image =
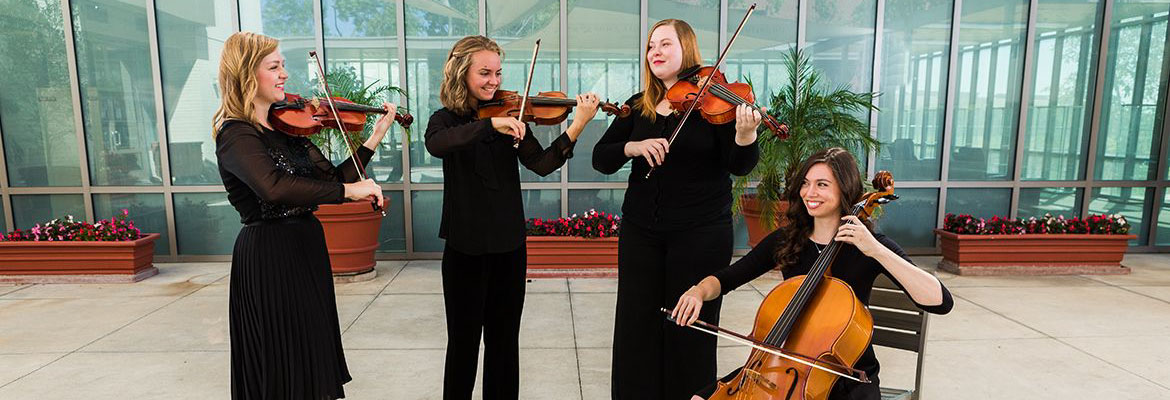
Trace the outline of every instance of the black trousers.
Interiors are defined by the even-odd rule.
[[[733,248],[732,225],[729,221],[682,231],[658,231],[629,223],[623,224],[619,240],[619,275],[612,362],[612,399],[671,400],[687,399],[717,377],[716,354],[717,341],[715,336],[668,322],[659,308],[672,309],[685,291],[713,272],[729,265]],[[717,325],[721,302],[720,298],[704,303],[699,319]]]
[[[525,291],[526,245],[507,253],[472,255],[461,253],[448,246],[444,251],[441,269],[448,338],[444,370],[444,399],[471,400],[477,372],[478,355],[481,335],[484,343],[483,399],[517,399],[519,391],[519,331]]]

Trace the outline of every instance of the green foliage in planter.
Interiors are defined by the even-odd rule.
[[[752,182],[758,182],[755,195],[762,205],[782,200],[786,181],[803,160],[820,150],[831,147],[842,147],[857,152],[869,153],[879,149],[881,143],[871,136],[868,122],[858,118],[858,114],[880,111],[872,102],[880,94],[872,92],[853,92],[847,83],[830,89],[830,84],[801,51],[793,49],[785,54],[784,61],[789,80],[780,90],[770,95],[768,113],[789,127],[789,136],[784,140],[768,129],[759,135],[760,161],[750,174],[735,179],[733,187],[733,212],[740,214],[742,205],[739,197],[746,192]],[[768,231],[775,229],[776,211],[771,207],[762,207],[761,216]],[[863,175],[865,166],[858,166]]]
[[[402,88],[386,85],[378,85],[378,79],[364,86],[353,67],[340,65],[335,65],[325,74],[325,78],[333,97],[341,97],[359,104],[377,107],[387,100],[388,94],[397,93],[402,100],[408,98],[407,93]],[[341,138],[336,129],[323,129],[320,133],[310,136],[310,140],[321,149],[324,154],[336,159],[348,157],[350,150]],[[382,114],[369,113],[367,117],[365,126],[361,132],[347,132],[350,141],[360,147],[369,136],[376,120]],[[321,86],[315,77],[308,86],[316,89]],[[404,130],[405,137],[404,142],[409,142],[410,128]],[[398,106],[398,113],[404,113],[408,112],[406,107]],[[313,96],[323,96],[323,92],[316,91]],[[387,145],[384,141],[381,146]]]

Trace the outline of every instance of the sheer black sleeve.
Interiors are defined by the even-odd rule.
[[[543,148],[538,139],[532,134],[532,130],[525,123],[527,131],[517,150],[519,160],[525,167],[541,176],[546,176],[562,166],[568,159],[572,157],[575,144],[565,132],[560,135],[547,148]]]
[[[358,169],[353,160],[353,155],[336,166],[323,154],[317,146],[310,144],[310,150],[309,155],[317,169],[316,175],[319,179],[346,183],[357,182],[360,178],[357,172]],[[361,166],[368,169],[368,165],[375,151],[359,144],[357,147],[357,159]]]
[[[729,266],[712,274],[719,280],[721,288],[721,295],[725,295],[776,267],[774,256],[776,248],[780,243],[780,230],[776,230],[763,239],[747,254]]]
[[[614,174],[632,158],[627,157],[624,149],[626,144],[629,140],[635,124],[635,119],[640,117],[636,109],[627,116],[615,118],[594,147],[592,161],[594,169],[603,174]],[[633,108],[642,94],[637,94],[625,102]]]
[[[307,206],[325,203],[334,203],[342,201],[344,196],[344,188],[342,183],[297,176],[286,172],[276,166],[270,155],[260,132],[250,125],[242,123],[232,123],[224,128],[216,137],[218,161],[223,168],[240,179],[263,201],[273,203],[302,206]]]
[[[735,141],[735,124],[733,122],[720,125],[716,127],[718,137],[720,138],[718,142],[721,147],[720,152],[722,162],[726,167],[728,172],[737,176],[744,176],[751,172],[759,161],[759,150],[758,139],[750,144],[743,146],[738,145]]]

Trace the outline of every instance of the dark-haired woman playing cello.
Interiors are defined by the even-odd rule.
[[[830,148],[813,155],[803,162],[793,179],[789,179],[785,194],[790,206],[785,214],[790,224],[772,232],[745,256],[732,265],[720,270],[698,282],[679,298],[672,314],[680,325],[692,324],[699,317],[705,301],[711,301],[779,266],[785,279],[807,274],[820,253],[833,241],[846,243],[832,265],[832,276],[845,281],[863,303],[868,303],[874,280],[880,274],[886,275],[909,295],[912,301],[922,310],[936,314],[947,314],[953,306],[952,296],[937,278],[913,265],[900,247],[885,235],[871,233],[869,225],[847,213],[850,206],[864,194],[855,158],[842,148]],[[878,362],[870,345],[853,367],[867,373],[872,383],[862,384],[839,378],[830,393],[830,399],[854,399],[879,400]],[[717,386],[713,383],[694,396],[698,400],[711,396]],[[726,376],[724,382],[737,375],[738,370]]]

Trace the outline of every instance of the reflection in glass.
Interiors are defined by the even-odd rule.
[[[413,252],[441,252],[444,248],[444,240],[438,237],[443,205],[442,191],[415,191],[411,192],[412,200],[412,216]]]
[[[568,94],[578,94],[593,91],[602,99],[621,104],[640,91],[641,58],[644,54],[640,49],[640,37],[637,29],[629,29],[640,25],[639,4],[634,1],[597,3],[593,2],[570,2],[568,11],[567,38]],[[629,164],[613,175],[602,175],[592,168],[592,150],[614,118],[599,111],[579,137],[574,150],[574,157],[567,161],[570,181],[626,181],[629,173]]]
[[[1166,190],[1166,195],[1162,196],[1163,200],[1158,210],[1159,210],[1158,222],[1155,245],[1162,246],[1170,245],[1170,190]]]
[[[231,255],[236,238],[242,226],[239,213],[229,204],[225,193],[176,193],[174,196],[175,218],[178,254],[183,255]]]
[[[686,21],[693,29],[697,37],[703,63],[707,65],[713,64],[718,57],[719,23],[719,16],[720,0],[648,0],[648,7],[647,30],[658,21],[666,19],[678,19]],[[638,30],[632,29],[636,25],[626,27],[625,30]],[[639,52],[639,56],[643,56],[644,52]],[[643,38],[639,38],[639,44]]]
[[[91,180],[93,185],[161,185],[161,174],[153,79],[147,31],[146,10],[143,3],[133,4],[118,0],[76,0],[71,3],[75,30],[75,45]]]
[[[1010,214],[1010,205],[1011,189],[1007,188],[958,188],[948,190],[944,214],[968,214],[978,218],[991,218],[995,216],[1007,218]]]
[[[1041,218],[1046,214],[1057,216],[1063,215],[1067,218],[1079,217],[1084,190],[1080,188],[1020,188],[1017,217],[1022,219],[1033,217]]]
[[[142,233],[160,233],[161,237],[154,242],[154,254],[169,254],[169,243],[170,239],[167,227],[167,218],[162,194],[93,194],[94,214],[96,219],[107,219],[121,215],[123,208],[129,212],[129,218]]]
[[[806,40],[804,51],[810,58],[814,67],[822,71],[828,82],[835,86],[848,84],[853,92],[869,92],[872,87],[872,74],[876,2],[870,1],[845,2],[840,1],[819,1],[810,3],[807,17]],[[868,120],[868,115],[863,115],[863,121]]]
[[[561,201],[560,190],[555,189],[549,190],[522,190],[523,208],[525,218],[532,218],[553,219],[561,217]],[[572,209],[569,213],[572,214]]]
[[[43,186],[80,186],[81,179],[76,136],[73,117],[74,113],[67,61],[60,0],[5,2],[5,17],[0,18],[0,32],[6,33],[0,43],[0,89],[0,129],[3,133],[6,166],[10,185],[14,187]]]
[[[541,47],[533,74],[530,96],[543,91],[561,91],[560,74],[560,53],[559,49],[560,13],[559,0],[537,0],[521,3],[505,0],[487,0],[486,5],[487,35],[500,45],[505,55],[502,64],[503,73],[501,89],[522,92],[527,78],[534,44],[537,39],[541,39]],[[530,124],[535,136],[543,146],[547,146],[563,131],[560,125],[546,126]],[[521,180],[527,182],[559,182],[561,170],[557,170],[543,178],[520,165]]]
[[[1148,199],[1153,197],[1153,188],[1133,187],[1110,187],[1108,188],[1094,188],[1092,192],[1092,199],[1089,206],[1089,214],[1122,214],[1131,225],[1130,234],[1138,235],[1136,239],[1128,241],[1131,246],[1147,244],[1149,228],[1146,224]]]
[[[1096,154],[1095,180],[1150,180],[1156,177],[1153,160],[1159,148],[1155,145],[1160,116],[1159,99],[1164,96],[1165,87],[1161,81],[1164,49],[1167,32],[1167,11],[1170,1],[1160,0],[1147,2],[1116,2],[1113,8],[1101,112],[1101,122]]]
[[[398,56],[397,17],[397,3],[392,1],[369,2],[350,0],[326,0],[322,2],[325,64],[325,68],[332,73],[342,70],[350,71],[362,86],[372,85],[371,90],[386,86],[401,87],[399,79],[400,64]],[[402,155],[403,130],[395,123],[380,144],[367,168],[372,178],[380,182],[401,182],[403,174]],[[404,100],[398,93],[387,91],[381,95],[377,102],[389,101],[403,106]],[[333,148],[334,161],[343,161],[350,153],[339,140]],[[416,114],[414,128],[419,134],[426,121],[418,122]]]
[[[384,197],[387,203],[386,211],[387,215],[382,220],[379,235],[379,243],[378,252],[391,253],[406,253],[406,244],[405,209],[403,201],[403,192],[399,191],[384,191]]]
[[[218,0],[202,3],[179,0],[156,0],[158,36],[165,116],[167,125],[172,185],[204,185],[220,183],[215,154],[215,142],[211,137],[210,117],[219,106],[218,80],[218,65],[224,41],[235,31],[232,21],[232,1]]]
[[[430,155],[425,149],[423,132],[432,113],[443,106],[439,101],[439,90],[443,77],[443,66],[454,43],[465,36],[478,34],[478,0],[448,0],[444,6],[431,0],[405,0],[405,25],[407,53],[407,88],[412,97],[411,103],[416,119],[417,133],[410,136],[409,158],[411,166],[411,182],[442,182],[441,160]],[[419,242],[415,242],[415,250],[419,251]]]
[[[882,111],[878,113],[877,138],[884,143],[876,162],[877,170],[890,170],[898,180],[939,180],[941,168],[940,158],[943,129],[952,9],[952,1],[889,0],[885,5],[881,68],[881,96],[876,99]]]
[[[280,40],[280,50],[286,61],[286,69],[289,76],[285,88],[288,93],[303,94],[311,92],[311,82],[317,75],[315,63],[310,71],[310,61],[308,52],[316,49],[314,28],[313,5],[311,0],[238,0],[241,30],[260,33]]]
[[[27,230],[38,224],[43,224],[53,219],[63,218],[70,214],[77,220],[85,220],[85,208],[82,196],[78,194],[46,194],[42,195],[12,195],[11,199],[14,224],[15,229]]]
[[[1029,111],[1021,180],[1083,180],[1084,168],[1083,161],[1088,138],[1087,131],[1092,102],[1090,92],[1097,62],[1095,45],[1098,2],[1076,2],[1040,0],[1037,15],[1033,86]]]
[[[954,113],[949,180],[1011,180],[1015,153],[1015,132],[1018,127],[1019,105],[1028,0],[990,0],[983,2],[963,2],[958,44],[959,51]]]
[[[936,226],[936,218],[938,206],[938,189],[900,189],[895,192],[900,196],[898,200],[882,207],[882,214],[877,221],[877,231],[887,235],[902,247],[933,247],[935,243],[935,237],[933,230]]]
[[[620,216],[625,194],[625,189],[573,189],[568,191],[569,195],[568,204],[568,208],[569,214],[580,213],[593,209],[599,212],[604,212]]]

